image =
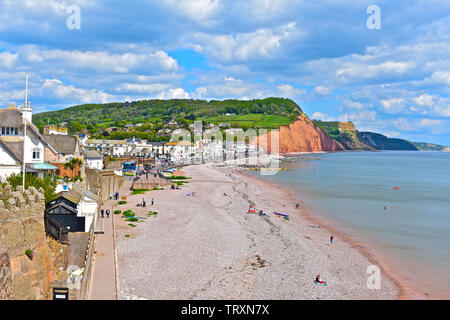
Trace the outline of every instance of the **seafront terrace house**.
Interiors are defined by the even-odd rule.
[[[101,153],[105,155],[110,155],[116,157],[123,156],[129,152],[129,147],[125,139],[123,140],[108,140],[94,139],[90,139],[86,141],[85,150],[96,150]]]
[[[15,105],[11,105],[6,108],[0,110],[0,179],[4,180],[12,174],[21,174],[23,163],[25,162],[26,172],[35,174],[42,178],[49,174],[53,174],[58,168],[48,163],[45,158],[45,150],[48,149],[48,152],[58,153],[45,139],[39,132],[38,128],[32,123],[32,110],[29,102],[26,107],[23,107],[19,110]],[[25,122],[26,124],[26,136],[25,133]]]
[[[195,146],[193,143],[186,141],[172,141],[174,142],[169,142],[164,145],[165,150],[168,155],[170,155],[170,159],[173,161],[178,161],[183,162],[188,160],[194,157],[195,151]]]

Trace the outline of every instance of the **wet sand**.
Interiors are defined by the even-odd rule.
[[[365,271],[376,262],[365,250],[342,235],[325,227],[320,220],[315,219],[310,209],[305,207],[295,209],[296,200],[291,192],[272,184],[251,177],[231,168],[199,165],[182,168],[184,173],[192,178],[188,184],[179,190],[150,191],[143,195],[129,196],[127,205],[136,210],[137,216],[145,217],[149,210],[159,212],[132,227],[122,219],[116,219],[120,299],[338,299],[397,299],[403,290],[385,273],[381,273],[381,289],[367,289],[367,280],[370,275]],[[268,217],[248,214],[249,204],[268,213]],[[289,221],[280,220],[273,215],[274,211],[291,215]],[[327,283],[327,287],[313,284],[317,273]],[[142,208],[134,205],[146,198],[147,208]],[[335,242],[332,246],[329,240],[331,233],[335,236]],[[152,198],[156,201],[154,207],[149,206]],[[186,196],[192,192],[196,192],[196,196]]]

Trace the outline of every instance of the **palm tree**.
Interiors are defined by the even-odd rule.
[[[79,158],[73,158],[69,160],[69,161],[64,164],[64,168],[70,168],[72,171],[72,180],[74,177],[74,169],[82,165],[83,165],[83,160]]]

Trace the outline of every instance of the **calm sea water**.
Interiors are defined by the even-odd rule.
[[[433,295],[450,298],[450,153],[440,152],[394,152],[351,152],[305,155],[289,158],[295,162],[282,163],[282,167],[291,167],[292,171],[280,172],[272,176],[257,176],[263,179],[278,183],[298,192],[300,198],[310,207],[356,240],[365,242],[368,248],[382,255],[388,266],[398,272],[402,280]],[[301,157],[310,157],[319,159],[301,159]],[[401,188],[396,191],[393,187]]]

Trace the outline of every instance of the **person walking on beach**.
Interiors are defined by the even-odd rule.
[[[330,238],[330,243],[333,244],[334,242],[334,237],[332,234]]]
[[[101,217],[104,218],[104,209],[101,209],[100,213],[101,211]]]

